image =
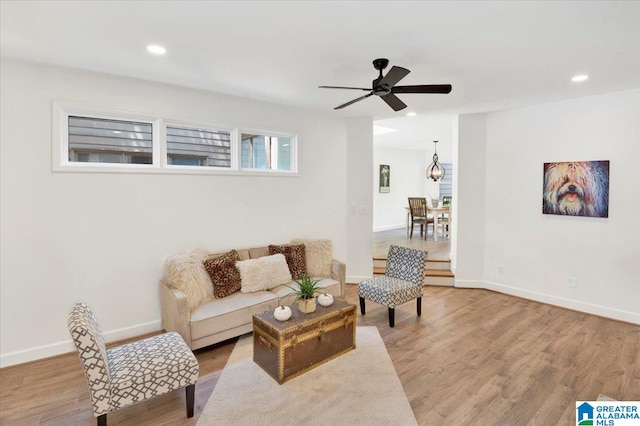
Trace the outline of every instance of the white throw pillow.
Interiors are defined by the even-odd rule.
[[[236,262],[236,266],[240,273],[241,279],[241,292],[246,293],[250,293],[263,290],[268,290],[277,286],[291,282],[292,278],[284,254],[274,254],[274,255],[241,261]]]
[[[193,249],[186,252],[171,255],[165,258],[164,269],[166,281],[170,287],[175,288],[185,293],[189,309],[191,310],[208,300],[213,296],[213,284],[204,266],[203,261],[208,257],[208,253],[202,249]]]
[[[305,249],[307,270],[307,274],[312,277],[331,277],[331,266],[333,257],[331,240],[327,239],[293,239],[290,244],[305,244]]]

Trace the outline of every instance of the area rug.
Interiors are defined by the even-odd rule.
[[[245,336],[238,341],[196,425],[332,425],[418,425],[414,415],[381,337],[375,327],[356,327],[356,349],[326,363],[285,383],[280,385],[253,362],[252,336]]]

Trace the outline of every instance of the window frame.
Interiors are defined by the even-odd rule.
[[[443,198],[443,193],[441,189],[443,185],[451,186],[451,190],[445,196],[452,196],[453,188],[453,163],[440,163],[445,169],[445,177],[439,180],[438,185],[438,192],[439,198]],[[444,179],[447,182],[443,182]]]
[[[239,127],[237,135],[238,145],[238,170],[248,173],[254,174],[258,173],[275,174],[282,174],[287,175],[294,174],[298,174],[298,153],[297,149],[298,145],[298,136],[294,134],[281,132],[267,131],[253,128]],[[266,137],[285,138],[289,138],[289,158],[290,170],[269,169],[249,168],[242,167],[242,134],[252,134]]]
[[[209,122],[182,120],[107,108],[100,108],[74,102],[56,100],[52,101],[52,172],[127,173],[187,174],[224,175],[279,176],[300,177],[298,162],[298,135],[293,133],[258,129],[253,127]],[[152,125],[152,164],[81,162],[69,161],[69,116],[148,123]],[[231,147],[231,167],[178,165],[168,164],[166,126],[171,126],[196,129],[229,132]],[[241,133],[259,134],[265,136],[290,138],[290,170],[279,170],[242,168],[241,147]]]
[[[53,139],[52,166],[54,171],[73,171],[84,172],[88,171],[105,172],[115,171],[120,172],[127,172],[160,169],[159,149],[161,119],[157,117],[135,113],[126,113],[119,111],[95,108],[81,105],[54,101],[53,112]],[[123,163],[79,162],[69,160],[69,116],[75,116],[100,119],[141,122],[151,124],[152,128],[152,164]]]
[[[238,170],[233,167],[237,161],[236,157],[238,153],[234,149],[234,127],[217,124],[190,121],[172,120],[163,120],[163,128],[162,136],[163,140],[161,144],[161,162],[164,168],[168,170],[177,170],[185,172],[197,173],[206,172],[215,172],[228,173]],[[222,131],[230,133],[230,150],[231,156],[230,163],[230,167],[210,166],[201,166],[179,165],[168,164],[168,150],[166,132],[167,126],[170,126],[195,130]]]

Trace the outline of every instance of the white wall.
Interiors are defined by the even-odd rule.
[[[615,318],[640,323],[640,169],[640,90],[635,90],[487,114],[485,278],[490,288]],[[543,162],[610,160],[610,201],[608,218],[588,218],[545,215],[541,214]],[[577,288],[568,288],[568,277],[577,277]],[[504,274],[498,274],[498,265],[504,265]]]
[[[485,180],[486,166],[485,156],[486,136],[486,118],[484,114],[460,115],[458,119],[458,142],[454,144],[454,153],[457,157],[454,168],[454,182],[452,213],[452,269],[455,273],[455,287],[484,287],[485,216],[485,200],[486,184]]]
[[[522,108],[483,115],[460,116],[459,121],[458,213],[456,286],[477,286],[629,322],[640,323],[640,199],[639,195],[640,171],[636,161],[640,156],[640,89]],[[541,211],[543,162],[610,160],[610,193],[609,218],[592,218],[543,215]],[[568,277],[577,277],[577,288],[568,287]]]
[[[322,112],[292,108],[189,89],[100,74],[2,60],[1,73],[1,294],[0,341],[2,366],[72,350],[65,319],[74,302],[84,300],[94,308],[109,341],[160,329],[158,281],[162,273],[162,259],[168,254],[198,246],[214,251],[286,242],[295,237],[320,237],[333,239],[335,258],[347,261],[347,121]],[[194,175],[71,173],[51,172],[52,100],[65,100],[182,120],[238,124],[260,129],[298,133],[301,177],[268,177]],[[349,168],[365,167],[367,199],[357,201],[370,206],[370,170],[371,154],[362,160],[352,156]],[[370,242],[353,242],[353,262],[372,256],[360,247],[372,248]]]
[[[408,205],[407,197],[425,197],[425,174],[424,151],[374,147],[372,172],[373,180],[373,232],[406,227],[407,210],[405,209]],[[379,168],[381,164],[390,165],[390,193],[379,193]]]
[[[347,171],[348,175],[347,200],[349,206],[347,216],[347,283],[355,283],[372,276],[373,267],[372,254],[372,244],[373,198],[371,190],[372,183],[371,166],[373,159],[373,126],[371,118],[352,118],[347,121],[348,144],[347,149],[348,166]]]

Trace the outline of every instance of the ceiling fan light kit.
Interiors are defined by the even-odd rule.
[[[382,71],[389,65],[389,60],[384,58],[380,58],[373,61],[374,68],[379,71],[379,76],[372,83],[372,89],[367,88],[336,86],[319,86],[319,88],[343,89],[368,91],[370,93],[338,106],[333,109],[341,109],[345,107],[374,95],[378,96],[391,107],[395,111],[400,111],[408,106],[394,94],[399,93],[432,93],[447,94],[451,92],[452,86],[448,84],[440,85],[426,85],[396,86],[397,83],[411,72],[407,69],[394,65],[384,77]]]
[[[436,145],[439,141],[434,141],[434,150],[433,161],[428,167],[426,172],[427,178],[431,179],[436,182],[445,176],[445,170],[439,162]]]

